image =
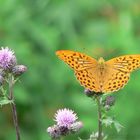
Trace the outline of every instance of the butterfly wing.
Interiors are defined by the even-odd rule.
[[[90,68],[92,69],[87,69],[79,71],[75,71],[76,78],[77,78],[81,85],[85,87],[85,88],[98,93],[99,92],[101,92],[98,79],[97,74],[97,69],[94,69]]]
[[[107,66],[109,67],[105,68],[105,72],[106,71],[104,75],[103,80],[104,82],[103,83],[102,92],[104,93],[108,93],[117,91],[124,87],[127,83],[129,79],[130,75],[131,74],[127,72],[123,72],[115,69],[111,66]]]
[[[78,80],[81,84],[83,86],[88,89],[92,91],[98,92],[99,90],[98,86],[97,85],[96,71],[97,63],[96,59],[93,58],[82,53],[66,50],[59,50],[61,51],[57,51],[56,54],[59,58],[68,64],[75,72],[75,74]]]
[[[93,58],[82,53],[72,51],[68,50],[60,50],[56,52],[56,55],[62,60],[67,63],[70,67],[76,71],[78,71],[92,68],[96,67],[97,63],[96,59]]]
[[[138,68],[140,68],[140,55],[125,55],[123,56],[117,57],[110,60],[106,62],[106,64],[110,64],[113,65],[113,68],[123,72],[129,72],[129,73],[133,71]]]
[[[124,87],[127,83],[129,79],[130,75],[131,72],[138,68],[140,68],[140,55],[124,55],[126,56],[122,56],[114,58],[106,62],[106,67],[105,69],[106,73],[105,80],[103,88],[103,92],[113,92],[118,90]]]

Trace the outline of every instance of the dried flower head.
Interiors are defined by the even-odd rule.
[[[64,108],[66,109],[62,109],[58,110],[56,114],[55,115],[55,121],[56,121],[58,126],[64,126],[68,127],[75,122],[78,118],[76,114],[71,110]]]
[[[7,47],[5,48],[2,47],[0,51],[0,67],[5,70],[10,69],[12,67],[16,65],[16,58],[14,52],[15,51],[13,51]]]

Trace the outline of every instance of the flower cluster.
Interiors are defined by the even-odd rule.
[[[79,118],[77,116],[72,110],[68,109],[64,108],[66,109],[59,109],[55,115],[55,119],[54,119],[56,122],[56,124],[50,127],[48,127],[47,131],[51,137],[51,138],[56,139],[61,137],[62,136],[69,135],[67,134],[78,132],[83,126],[82,122],[76,120]]]

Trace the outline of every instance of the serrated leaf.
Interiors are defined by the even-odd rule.
[[[115,121],[114,124],[115,129],[116,127],[117,132],[120,132],[123,127],[120,123]]]
[[[114,121],[111,117],[109,117],[107,118],[102,120],[102,122],[106,127],[111,126]]]
[[[98,136],[98,132],[94,133],[94,132],[90,135],[90,139],[88,140],[97,140]]]
[[[13,100],[10,100],[5,97],[1,97],[0,100],[0,104],[1,106],[4,105],[13,103]]]
[[[2,95],[6,95],[7,91],[2,87],[0,89],[2,93]]]
[[[110,117],[107,118],[102,120],[102,122],[106,127],[114,125],[114,126],[118,133],[119,132],[120,132],[123,127],[120,123],[114,120]]]

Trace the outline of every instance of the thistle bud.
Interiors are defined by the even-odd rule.
[[[4,70],[2,69],[0,69],[0,75],[3,77],[6,75]]]
[[[23,74],[23,73],[27,71],[27,67],[23,65],[15,65],[17,66],[13,67],[12,72],[15,76],[19,76]]]
[[[92,91],[88,89],[85,89],[84,92],[88,97],[90,97],[94,96],[95,93]]]
[[[107,96],[105,100],[103,102],[103,106],[107,109],[105,110],[110,110],[111,106],[113,106],[115,103],[115,98],[112,96]]]
[[[2,86],[4,82],[4,79],[2,75],[0,75],[0,86]]]
[[[70,129],[70,131],[74,133],[74,132],[78,132],[83,126],[83,123],[79,121],[80,122],[76,122],[71,125],[69,129]]]
[[[107,96],[106,98],[105,105],[113,106],[115,102],[115,98],[112,96]]]
[[[59,126],[59,129],[62,136],[66,136],[69,132],[69,131],[68,127],[64,126]]]
[[[60,126],[54,125],[52,127],[48,127],[47,130],[47,131],[52,139],[56,139],[61,137],[61,133],[59,127]]]

